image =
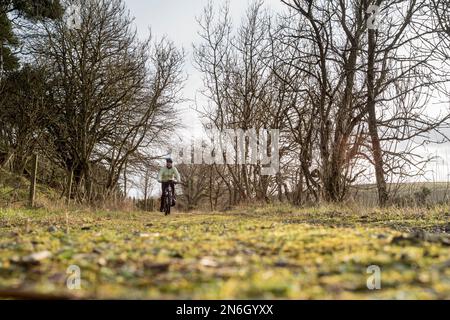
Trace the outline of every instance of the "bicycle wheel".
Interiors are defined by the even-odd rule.
[[[170,215],[171,211],[171,197],[170,193],[168,193],[165,198],[164,211],[165,209],[165,215]]]

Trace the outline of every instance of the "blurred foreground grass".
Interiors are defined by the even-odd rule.
[[[448,208],[361,211],[327,207],[308,209],[271,206],[263,208],[244,208],[225,213],[198,214],[180,214],[164,217],[157,213],[71,212],[51,212],[43,210],[0,210],[0,296],[33,297],[116,299],[267,299],[450,299],[450,216]],[[367,289],[367,267],[377,265],[381,270],[381,290]],[[67,270],[73,264],[81,269],[81,290],[68,290],[66,284],[68,277]]]

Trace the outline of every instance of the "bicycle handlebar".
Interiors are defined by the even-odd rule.
[[[168,183],[179,184],[180,182],[172,180],[168,180],[170,181],[164,181]]]

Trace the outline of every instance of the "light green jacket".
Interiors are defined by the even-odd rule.
[[[175,180],[179,182],[180,182],[180,175],[178,171],[175,167],[173,167],[170,169],[166,168],[168,167],[163,167],[159,172],[158,177],[158,181],[161,182],[166,182],[171,180]]]

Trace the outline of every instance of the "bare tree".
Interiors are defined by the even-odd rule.
[[[29,159],[37,149],[44,131],[46,123],[44,114],[47,110],[46,85],[46,79],[47,75],[43,69],[35,66],[27,65],[20,70],[9,73],[2,83],[2,88],[3,92],[0,96],[0,150],[6,153],[5,166],[10,160],[12,171],[18,174],[23,174]]]
[[[271,26],[269,13],[264,9],[262,1],[255,1],[250,5],[240,26],[234,31],[228,15],[228,7],[224,6],[218,12],[217,17],[211,2],[205,9],[203,15],[199,20],[201,43],[194,47],[197,68],[204,76],[205,91],[202,93],[209,99],[210,103],[201,113],[206,121],[219,130],[231,129],[247,131],[252,130],[257,131],[266,128],[282,130],[287,125],[283,112],[288,102],[284,94],[284,89],[272,70],[270,61],[271,43],[269,32]],[[241,201],[248,201],[255,198],[261,201],[268,201],[271,184],[276,181],[274,177],[260,175],[261,165],[238,165],[236,156],[232,159],[226,159],[228,174],[224,176],[230,181],[224,181],[231,194],[231,203],[237,203]],[[249,140],[245,139],[244,158],[249,159]],[[236,144],[235,151],[239,152]],[[283,156],[282,149],[279,156]]]
[[[292,48],[292,59],[280,54],[286,65],[294,66],[311,84],[305,81],[296,89],[303,92],[298,100],[310,107],[302,108],[303,113],[311,111],[311,117],[318,115],[317,124],[312,126],[312,132],[316,131],[320,148],[319,175],[325,201],[341,201],[348,192],[347,186],[356,181],[363,171],[356,170],[361,162],[367,160],[374,165],[380,205],[386,204],[388,197],[386,174],[399,173],[393,168],[389,168],[388,164],[395,163],[397,167],[401,160],[417,168],[421,160],[414,160],[414,150],[427,142],[440,141],[430,137],[441,133],[440,129],[448,118],[444,116],[431,116],[425,109],[433,90],[446,81],[446,77],[433,65],[433,60],[435,49],[421,46],[429,34],[425,19],[430,16],[426,1],[354,1],[340,0],[336,2],[294,0],[296,1],[282,1],[293,10],[282,24],[277,36],[282,42]],[[380,6],[383,23],[378,26],[378,30],[367,28],[369,5]],[[395,152],[387,147],[411,141],[411,149],[404,144]]]
[[[163,136],[174,123],[169,113],[173,110],[181,85],[181,69],[183,54],[176,49],[173,44],[164,39],[152,45],[151,38],[144,42],[139,41],[132,25],[132,20],[121,1],[92,0],[81,6],[81,24],[79,28],[70,29],[64,21],[43,24],[43,36],[38,36],[32,41],[31,46],[40,61],[46,61],[49,69],[53,75],[52,97],[53,113],[49,115],[51,121],[47,128],[49,138],[53,143],[59,163],[67,170],[70,175],[73,171],[79,197],[92,200],[92,184],[102,185],[108,194],[115,190],[129,158]],[[92,172],[93,168],[101,166],[107,170],[106,179],[99,177],[100,182]]]

